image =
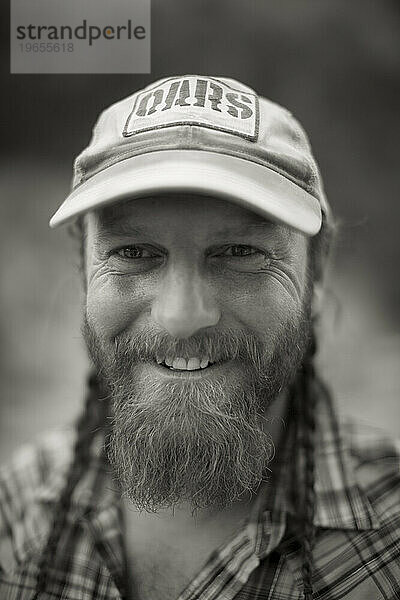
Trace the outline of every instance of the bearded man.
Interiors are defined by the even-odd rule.
[[[289,112],[234,80],[193,75],[163,79],[106,109],[98,119],[91,142],[75,162],[74,189],[50,221],[53,227],[68,222],[80,239],[82,280],[86,296],[82,330],[93,365],[85,409],[74,430],[61,429],[19,456],[2,474],[1,598],[92,600],[221,600],[338,598],[364,600],[400,598],[400,519],[398,453],[393,442],[350,422],[339,424],[329,392],[314,372],[315,330],[325,266],[334,224],[305,132]]]

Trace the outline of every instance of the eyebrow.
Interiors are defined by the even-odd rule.
[[[99,237],[103,237],[108,234],[111,234],[116,236],[123,235],[147,235],[151,232],[143,228],[133,225],[127,221],[109,221],[107,222],[100,222],[98,230],[99,234]]]
[[[217,231],[216,235],[223,237],[225,236],[228,237],[231,235],[241,235],[254,232],[255,233],[261,233],[263,234],[271,232],[280,225],[271,221],[262,220],[258,221],[259,220],[251,222],[245,223],[237,227],[228,227],[224,229]]]
[[[153,230],[145,227],[136,226],[128,221],[111,221],[99,223],[99,237],[104,238],[108,233],[115,236],[128,235],[135,235],[142,236],[155,234]],[[228,237],[234,235],[243,235],[254,232],[255,233],[267,233],[279,226],[279,224],[273,222],[259,219],[261,220],[252,221],[242,224],[237,227],[226,227],[213,233],[213,235],[220,237]]]

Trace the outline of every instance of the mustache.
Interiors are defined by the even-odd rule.
[[[261,342],[257,336],[251,333],[234,330],[229,328],[222,331],[204,332],[185,339],[177,339],[172,337],[166,332],[149,327],[146,327],[134,333],[125,331],[114,337],[113,342],[117,356],[135,361],[153,362],[156,356],[177,356],[186,358],[207,356],[211,362],[216,363],[231,360],[237,360],[250,361],[261,366],[265,353],[265,344]]]

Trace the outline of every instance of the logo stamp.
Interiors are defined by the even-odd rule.
[[[173,126],[189,124],[218,130],[240,136],[253,141],[257,140],[258,134],[259,108],[257,96],[249,91],[238,90],[217,79],[205,77],[187,76],[168,79],[157,85],[137,94],[133,108],[127,119],[123,132],[125,137],[149,130]]]

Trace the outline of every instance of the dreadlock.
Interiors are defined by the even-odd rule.
[[[44,593],[47,585],[50,567],[55,558],[59,539],[63,530],[70,505],[72,494],[85,469],[90,458],[90,448],[96,433],[104,426],[107,412],[107,405],[105,401],[100,402],[102,394],[98,378],[95,372],[90,372],[87,379],[86,401],[83,412],[78,418],[75,425],[76,434],[71,463],[66,478],[65,484],[55,508],[53,521],[47,542],[39,561],[35,595],[32,600],[38,600],[40,594]],[[82,219],[79,219],[70,231],[73,237],[81,237],[79,270],[83,273],[84,265],[84,235]]]
[[[314,516],[315,512],[315,448],[316,426],[316,405],[322,391],[327,400],[331,403],[330,393],[327,387],[320,382],[315,370],[314,360],[317,352],[316,331],[316,316],[312,320],[308,346],[294,385],[294,394],[297,435],[303,463],[294,461],[295,472],[293,481],[297,481],[297,493],[301,495],[301,541],[303,596],[304,600],[313,600],[313,572],[314,568],[313,551],[315,536]],[[330,251],[331,244],[335,231],[335,226],[323,223],[320,233],[311,240],[310,255],[310,278],[313,283],[317,282],[323,278],[325,263]],[[304,478],[300,476],[300,464],[304,465]]]
[[[78,419],[75,426],[76,430],[76,438],[73,452],[73,456],[66,479],[65,485],[57,504],[55,508],[54,519],[46,545],[43,551],[39,562],[35,596],[32,600],[37,600],[40,594],[44,593],[48,580],[48,574],[49,568],[55,557],[59,539],[62,533],[70,506],[72,494],[86,467],[89,460],[91,443],[96,433],[102,425],[105,417],[104,411],[105,403],[99,402],[100,392],[97,377],[94,373],[90,373],[87,382],[87,394],[84,411]]]
[[[314,521],[315,503],[314,475],[315,471],[314,449],[315,445],[315,411],[316,405],[315,382],[315,375],[313,361],[316,349],[315,340],[315,332],[312,330],[309,348],[302,365],[297,386],[297,394],[299,425],[299,440],[304,459],[304,477],[302,503],[302,513],[301,518],[302,522],[301,533],[302,565],[302,575],[304,600],[311,600],[313,593],[312,579],[313,575],[313,550],[315,535]],[[300,480],[298,471],[295,479]]]
[[[93,372],[88,375],[85,408],[75,423],[76,436],[72,460],[66,478],[66,482],[54,511],[54,518],[47,542],[39,561],[36,588],[33,600],[39,600],[40,594],[44,593],[48,584],[50,567],[55,559],[58,543],[65,525],[73,491],[86,469],[90,458],[90,450],[96,432],[106,427],[108,405],[102,397],[102,392],[97,374]],[[314,529],[314,507],[315,503],[314,482],[314,446],[315,430],[316,380],[313,361],[316,352],[315,333],[312,328],[309,346],[296,382],[294,395],[298,403],[296,408],[300,423],[298,429],[304,455],[305,473],[304,481],[302,526],[302,572],[304,600],[312,600],[313,590],[312,582],[313,566],[312,552],[315,534]],[[322,278],[324,259],[328,255],[333,229],[323,224],[321,230],[311,241],[310,250],[310,267],[313,282]],[[79,217],[70,228],[70,234],[80,242],[80,261],[79,268],[85,288],[85,230],[83,218]]]

